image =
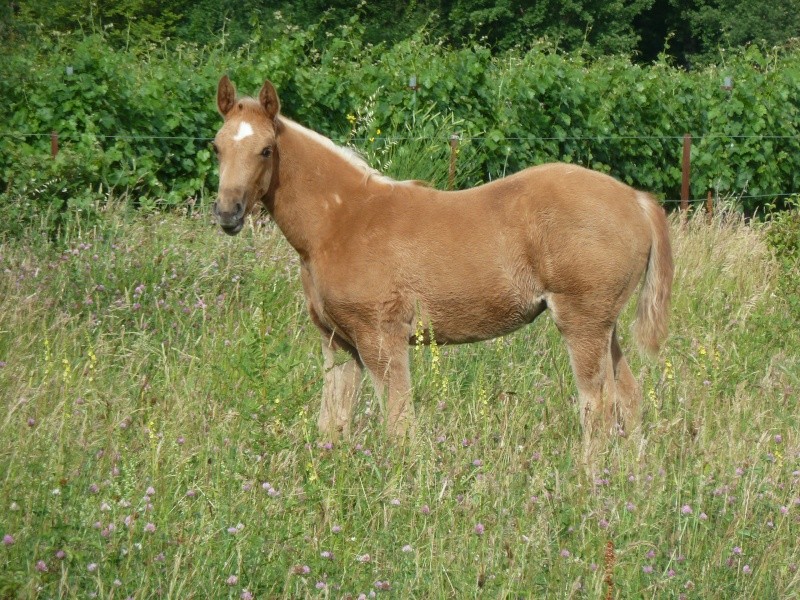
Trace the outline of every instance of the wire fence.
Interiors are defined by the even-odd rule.
[[[490,140],[495,143],[510,142],[584,142],[647,141],[676,142],[684,141],[686,136],[682,135],[667,136],[663,135],[606,135],[584,136],[508,136],[468,135],[455,133],[449,136],[414,136],[380,135],[365,137],[340,137],[333,141],[343,144],[365,144],[379,141],[388,143],[429,142],[439,140],[443,143],[450,143],[454,139],[464,142],[481,142]],[[147,134],[123,134],[113,135],[103,134],[57,133],[53,131],[48,133],[16,131],[0,131],[0,137],[25,138],[50,138],[53,142],[53,155],[57,153],[57,140],[78,141],[87,135],[100,140],[151,141],[177,141],[211,143],[213,137],[151,135]],[[800,140],[800,135],[765,134],[761,135],[734,135],[718,133],[691,135],[691,141],[714,140],[749,141]],[[767,194],[738,194],[734,196],[739,200],[782,199],[800,195],[800,192],[782,192]],[[679,199],[668,198],[660,201],[670,204],[710,202],[708,198],[685,198]]]
[[[485,135],[467,135],[455,134],[463,141],[485,141],[490,139],[500,141],[526,141],[530,142],[541,141],[650,141],[654,140],[667,141],[671,140],[680,141],[684,139],[683,135],[668,136],[626,135],[566,136],[503,136],[499,138]],[[211,142],[214,137],[178,136],[165,136],[136,134],[116,135],[94,134],[86,134],[98,139],[149,140],[170,140]],[[800,135],[765,135],[693,134],[692,140],[715,139],[744,140],[775,140],[800,139]],[[438,139],[430,136],[396,136],[377,135],[366,137],[340,137],[339,141],[361,142],[366,143],[374,140],[406,142],[411,141],[430,141]],[[0,137],[39,137],[48,138],[52,136],[52,132],[43,133],[12,131],[2,131]],[[58,133],[59,139],[76,140],[80,139],[82,134]],[[440,136],[441,141],[448,141],[450,136]]]

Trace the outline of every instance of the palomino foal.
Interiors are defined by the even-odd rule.
[[[311,319],[320,331],[325,368],[319,430],[332,438],[348,433],[364,366],[369,372],[379,395],[385,394],[388,433],[403,436],[413,421],[408,349],[419,321],[439,344],[473,342],[506,334],[527,324],[548,307],[567,345],[578,389],[585,458],[590,458],[595,443],[619,426],[630,432],[637,422],[641,394],[617,340],[616,322],[625,304],[643,279],[634,330],[640,346],[654,354],[666,334],[673,268],[667,221],[663,210],[651,197],[598,172],[567,164],[545,164],[470,190],[445,192],[381,176],[352,152],[282,116],[274,85],[265,81],[257,99],[238,98],[228,76],[221,77],[216,101],[224,122],[214,141],[219,161],[219,193],[212,212],[227,234],[236,235],[256,203],[263,203],[301,260],[301,277]],[[337,350],[350,356],[346,362],[334,361]]]

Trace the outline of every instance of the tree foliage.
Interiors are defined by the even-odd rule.
[[[800,15],[795,0],[775,0],[767,4],[756,0],[609,0],[416,0],[403,4],[392,0],[306,0],[302,3],[284,0],[72,0],[15,0],[2,3],[0,35],[24,37],[36,31],[103,31],[119,46],[142,40],[160,42],[170,38],[202,44],[216,43],[223,31],[227,46],[237,47],[248,44],[256,33],[266,37],[282,34],[286,21],[303,29],[318,25],[318,45],[327,42],[327,34],[357,18],[363,24],[366,43],[391,45],[405,39],[423,27],[433,37],[456,47],[467,47],[476,39],[496,52],[516,47],[527,48],[537,40],[546,38],[566,51],[578,50],[595,54],[622,53],[650,62],[663,52],[685,65],[718,58],[718,49],[759,42],[769,46],[784,44],[800,32]]]

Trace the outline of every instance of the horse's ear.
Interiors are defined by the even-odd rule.
[[[218,110],[224,118],[233,107],[236,99],[236,92],[234,87],[227,74],[226,74],[219,80],[217,95],[217,104]]]
[[[268,80],[266,80],[259,94],[259,101],[266,111],[270,119],[274,119],[280,111],[280,102],[278,98],[277,93],[272,83]]]

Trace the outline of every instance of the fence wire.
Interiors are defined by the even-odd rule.
[[[663,141],[676,140],[681,142],[685,135],[665,136],[629,135],[567,136],[505,136],[499,137],[483,135],[463,135],[455,134],[460,141],[482,141],[491,140],[496,142],[507,141],[617,141],[648,141],[659,140]],[[214,137],[176,136],[161,136],[138,134],[108,135],[104,134],[82,134],[58,133],[59,139],[72,140],[79,140],[82,135],[89,135],[98,139],[150,140],[212,141]],[[364,143],[376,141],[402,142],[417,141],[433,141],[438,140],[449,143],[450,136],[435,137],[425,136],[376,136],[348,138],[340,137],[336,141],[343,142],[360,142]],[[739,135],[717,134],[704,134],[700,135],[692,135],[692,141],[707,139],[756,140],[800,139],[800,134],[784,135]],[[51,137],[53,132],[45,133],[10,131],[0,132],[0,137]]]
[[[491,140],[496,143],[505,142],[598,141],[683,141],[685,136],[624,135],[572,136],[503,136],[499,138],[485,135],[466,135],[452,134],[463,142]],[[59,140],[80,140],[83,135],[89,135],[97,139],[108,140],[118,139],[132,141],[160,140],[209,142],[213,141],[213,137],[177,136],[166,136],[127,134],[118,135],[65,133],[56,133]],[[334,142],[343,144],[348,143],[401,142],[440,141],[448,144],[453,137],[409,136],[385,136],[377,135],[368,137],[341,137]],[[692,142],[708,139],[745,140],[775,140],[800,139],[800,135],[780,135],[776,134],[760,135],[734,135],[709,133],[691,136]],[[800,195],[800,192],[751,195],[737,195],[735,198],[753,200],[764,199],[787,198]],[[12,131],[2,131],[0,137],[51,138],[54,132],[45,133]],[[688,203],[705,203],[707,198],[689,198]],[[661,203],[682,203],[682,199],[663,199]]]

